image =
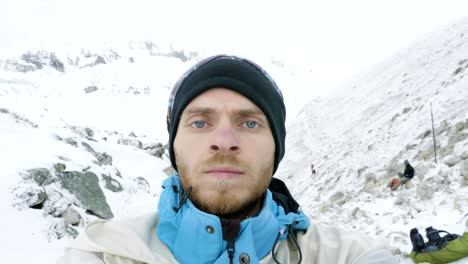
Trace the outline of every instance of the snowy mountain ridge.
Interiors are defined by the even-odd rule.
[[[458,222],[468,211],[468,55],[468,18],[441,31],[432,34],[422,41],[392,57],[352,82],[346,84],[330,98],[315,99],[305,106],[288,130],[286,156],[276,175],[289,181],[294,194],[299,200],[304,209],[316,217],[317,221],[336,224],[375,235],[388,237],[406,253],[411,249],[408,237],[409,230],[413,227],[424,228],[431,225],[454,232],[462,232],[465,228],[465,222]],[[403,171],[403,162],[407,158],[416,170],[416,175],[410,188],[391,192],[387,186],[392,177]],[[431,130],[431,101],[433,109],[437,145],[438,164],[434,163],[433,145]],[[310,163],[315,165],[317,175],[311,176]]]

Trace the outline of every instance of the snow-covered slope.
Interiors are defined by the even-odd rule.
[[[4,263],[49,263],[59,255],[65,242],[97,215],[110,216],[108,207],[116,218],[156,208],[161,182],[165,177],[164,169],[169,165],[163,146],[167,139],[165,120],[168,95],[173,84],[184,70],[206,55],[170,48],[161,51],[154,42],[142,41],[109,46],[101,49],[75,49],[55,51],[30,51],[18,56],[0,58],[0,186],[3,235],[0,244],[7,249]],[[331,98],[314,98],[294,120],[291,115],[312,89],[303,80],[307,80],[280,62],[262,58],[252,58],[267,69],[282,88],[288,109],[287,154],[276,176],[285,179],[306,212],[310,214],[313,222],[333,223],[370,234],[388,237],[393,245],[404,251],[409,251],[407,233],[411,227],[423,228],[428,225],[460,233],[466,224],[462,217],[468,210],[467,177],[460,174],[466,172],[467,153],[468,43],[468,19],[445,30],[434,34],[385,62],[353,82],[347,84]],[[412,188],[391,192],[384,186],[401,169],[403,159],[409,159],[417,169]],[[433,103],[440,162],[436,165],[432,164],[429,102]],[[99,187],[96,203],[87,203],[88,194],[80,192],[80,181],[73,181],[82,176]],[[310,176],[310,163],[315,163],[317,176]]]
[[[131,41],[122,45],[112,45],[99,49],[76,49],[53,51],[29,51],[22,54],[0,59],[0,180],[1,213],[0,224],[3,228],[3,235],[0,239],[0,245],[5,248],[4,263],[51,263],[62,253],[65,243],[97,216],[119,218],[156,209],[162,181],[166,176],[166,168],[170,165],[165,147],[167,133],[165,120],[170,90],[181,74],[205,55],[173,48],[161,49],[151,41]],[[293,76],[287,66],[267,58],[263,63],[280,83],[291,83]],[[291,85],[291,90],[298,85]]]
[[[333,223],[373,235],[389,237],[395,246],[406,252],[412,249],[407,235],[412,227],[423,229],[428,226],[459,233],[465,229],[464,216],[468,211],[468,19],[464,19],[439,32],[435,32],[419,42],[388,59],[367,73],[340,88],[332,97],[314,99],[305,106],[295,120],[288,127],[286,156],[276,175],[287,180],[304,209],[310,213],[317,222]],[[391,192],[387,186],[391,179],[404,169],[403,162],[407,158],[416,170],[416,175],[410,188]],[[430,103],[432,103],[437,145],[438,163],[434,163]],[[312,177],[310,169],[311,162],[316,166],[317,174]]]

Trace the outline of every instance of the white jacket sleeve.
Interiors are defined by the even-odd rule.
[[[102,260],[102,253],[97,253],[91,252],[75,249],[66,249],[65,252],[64,256],[61,257],[57,260],[56,264],[105,264]]]

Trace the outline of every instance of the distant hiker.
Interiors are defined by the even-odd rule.
[[[400,186],[408,184],[406,183],[411,180],[414,176],[414,169],[410,164],[408,160],[406,160],[404,161],[405,169],[403,173],[398,173],[399,179],[398,184],[394,187],[392,187],[392,190],[395,190],[399,188]]]
[[[445,231],[437,230],[431,226],[426,228],[426,234],[428,241],[424,243],[424,239],[417,229],[413,228],[410,232],[410,237],[413,248],[410,254],[411,259],[416,263],[447,263],[455,261],[468,256],[468,232],[465,232],[463,236],[455,234],[451,234]],[[440,233],[447,233],[441,237]]]
[[[315,168],[313,164],[311,164],[311,172],[313,177],[316,173],[316,172]]]

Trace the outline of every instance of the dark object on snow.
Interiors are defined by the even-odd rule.
[[[414,169],[410,164],[408,160],[405,160],[404,162],[405,166],[405,170],[403,174],[404,177],[411,179],[414,177],[414,173],[415,173]]]
[[[410,237],[413,248],[412,250],[415,252],[421,252],[421,251],[425,246],[424,240],[422,236],[418,231],[418,229],[414,228],[410,230]]]

